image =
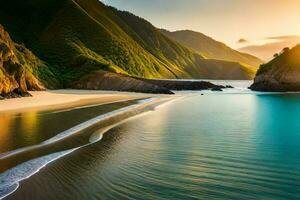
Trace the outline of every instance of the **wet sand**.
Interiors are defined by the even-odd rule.
[[[132,100],[146,98],[154,95],[148,94],[135,93],[123,92],[105,91],[83,90],[48,90],[46,91],[38,91],[30,92],[33,97],[28,97],[12,99],[8,99],[0,101],[0,112],[16,112],[25,111],[29,109],[47,110],[56,109],[70,108],[87,105],[98,104],[98,105],[116,102]]]

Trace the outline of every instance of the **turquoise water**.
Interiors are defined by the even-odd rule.
[[[22,181],[17,191],[6,199],[150,199],[246,199],[296,200],[300,198],[300,102],[300,94],[260,94],[231,91],[227,93],[206,93],[202,96],[198,93],[183,93],[185,97],[159,107],[152,111],[130,120],[109,130],[99,142],[85,146],[53,162],[28,179]]]

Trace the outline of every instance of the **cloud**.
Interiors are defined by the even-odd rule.
[[[240,39],[236,42],[240,44],[247,43],[248,43],[248,40],[243,38]]]
[[[251,45],[240,48],[239,51],[251,54],[260,58],[265,61],[268,61],[272,59],[274,54],[280,52],[283,48],[288,47],[293,47],[300,43],[300,36],[292,35],[284,35],[286,36],[267,37],[268,42],[264,44],[260,45]]]
[[[299,40],[300,37],[296,35],[285,35],[287,36],[282,36],[268,37],[266,39],[274,40],[289,41]]]

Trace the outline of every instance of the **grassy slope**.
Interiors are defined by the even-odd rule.
[[[34,12],[20,12],[21,16],[17,16],[19,12],[14,16],[10,17],[10,11],[6,14],[5,8],[2,13],[1,22],[8,25],[13,36],[25,43],[35,51],[41,57],[46,60],[49,64],[57,69],[58,77],[63,77],[62,80],[69,80],[69,82],[76,80],[83,75],[98,69],[127,73],[134,76],[153,77],[175,77],[164,66],[160,61],[146,51],[139,45],[120,28],[113,18],[114,14],[102,4],[95,0],[79,1],[63,0],[59,1],[55,0],[47,0],[42,3],[35,0],[30,0],[25,2],[18,0],[6,2],[5,4],[8,8],[14,5],[19,10],[30,10]],[[34,18],[30,24],[37,24],[35,30],[30,26],[18,30],[19,25],[27,22],[19,22],[20,18],[26,20]],[[41,8],[48,7],[52,8],[44,15]],[[26,34],[32,31],[39,33],[34,35]],[[45,16],[39,19],[34,16],[38,15]]]
[[[123,11],[119,11],[113,8],[110,9],[125,22],[125,24],[121,24],[122,28],[133,38],[145,49],[153,55],[158,59],[162,61],[165,65],[167,67],[176,74],[181,74],[191,77],[191,75],[187,73],[189,71],[188,67],[195,66],[197,59],[202,59],[202,56],[177,43],[172,41],[167,37],[160,33],[160,31],[154,27],[151,23],[128,12]]]
[[[265,64],[261,65],[261,66],[256,75],[254,82],[251,87],[251,89],[259,91],[271,91],[275,92],[284,91],[300,91],[300,78],[299,80],[300,74],[300,44],[290,50],[282,51],[279,55],[269,62]]]
[[[246,66],[256,68],[263,62],[260,59],[248,54],[239,52],[227,46],[223,43],[217,41],[201,33],[187,30],[183,31],[178,31],[172,32],[164,30],[161,30],[164,34],[186,46],[198,52],[207,58],[224,60],[238,62]]]
[[[234,78],[238,79],[245,78],[250,78],[248,71],[236,63],[211,60],[205,60],[197,53],[162,35],[159,31],[146,21],[128,13],[109,8],[96,0],[29,0],[25,1],[21,0],[11,0],[1,4],[0,11],[0,22],[6,26],[13,38],[19,42],[25,43],[35,53],[49,64],[52,74],[53,72],[59,81],[67,85],[94,71],[102,70],[116,72],[136,76],[150,78],[174,78],[178,77],[183,78]],[[52,81],[45,76],[46,82]]]
[[[295,47],[288,51],[280,53],[279,55],[269,62],[265,64],[261,65],[257,73],[257,76],[268,72],[271,70],[275,70],[274,71],[278,70],[283,67],[288,68],[295,71],[300,71],[300,45],[295,46]]]

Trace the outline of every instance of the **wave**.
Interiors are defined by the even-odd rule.
[[[119,122],[101,129],[96,132],[90,136],[89,143],[72,149],[54,153],[31,160],[27,161],[0,174],[0,200],[6,197],[15,192],[18,188],[20,182],[31,177],[33,175],[39,172],[39,171],[50,163],[59,159],[60,158],[77,150],[100,141],[103,137],[103,135],[111,129],[139,115],[140,116],[144,112],[138,113],[134,116],[129,117]],[[64,139],[76,133],[85,129],[94,124],[124,112],[134,109],[138,108],[138,107],[149,103],[153,103],[159,98],[147,98],[149,99],[139,100],[137,104],[129,106],[107,113],[94,118],[76,126],[53,137],[49,139],[38,145],[34,145],[32,146],[19,149],[0,155],[0,160],[17,154],[26,151],[34,149],[42,146],[51,144]],[[165,101],[160,102],[165,104]]]
[[[78,110],[84,108],[90,108],[99,106],[104,105],[105,105],[116,103],[120,103],[129,101],[127,100],[115,100],[117,101],[112,101],[108,103],[103,103],[88,105],[77,106],[70,108],[60,110],[49,112],[51,113],[46,113],[49,114],[55,114],[65,112],[76,110]]]
[[[51,138],[39,144],[26,147],[7,152],[0,154],[0,160],[3,159],[28,151],[43,147],[44,146],[52,144],[65,139],[78,133],[87,129],[92,126],[100,123],[104,121],[117,116],[125,113],[131,110],[134,110],[145,104],[152,103],[159,98],[155,97],[151,97],[153,98],[142,99],[144,100],[139,100],[136,104],[122,108],[116,110],[96,117],[89,120],[73,127],[67,130],[62,132]]]
[[[30,177],[36,173],[41,169],[51,162],[52,162],[78,149],[82,147],[78,147],[73,149],[55,153],[35,159],[28,161],[8,170],[0,175],[0,199],[3,199],[17,190],[19,186],[19,182],[26,179]]]
[[[132,110],[146,103],[148,103],[152,102],[158,98],[151,98],[146,99],[142,100],[139,100],[138,103],[133,105],[118,109],[99,116],[91,119],[74,127],[55,136],[43,142],[42,144],[49,144],[57,142],[66,138],[79,132],[84,130],[92,125],[100,123],[100,122],[108,119],[116,115],[121,114],[127,111]]]

